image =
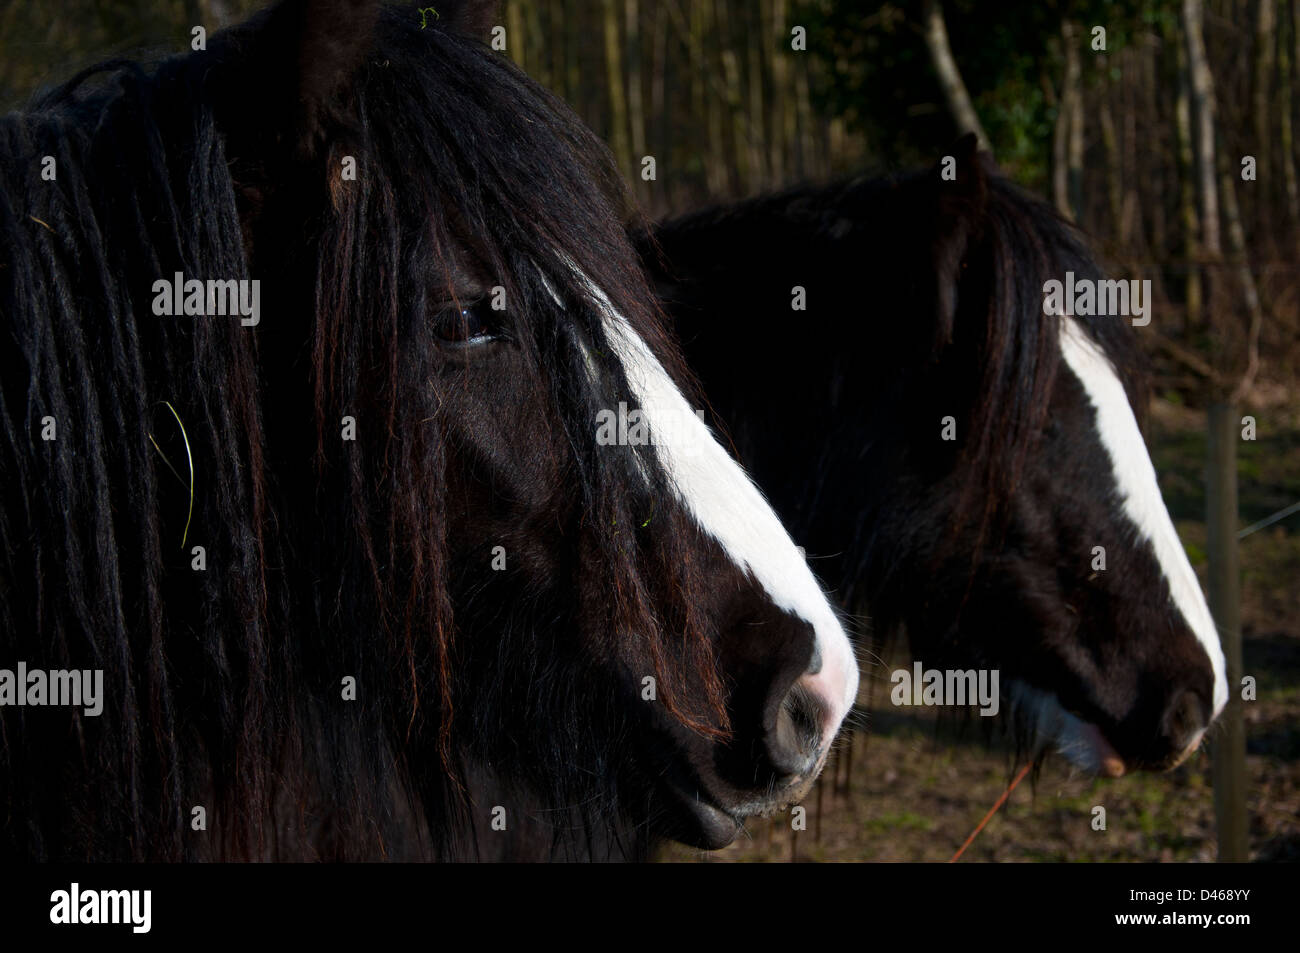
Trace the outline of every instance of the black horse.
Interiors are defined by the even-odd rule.
[[[33,859],[489,857],[527,809],[546,813],[558,855],[635,856],[660,835],[712,847],[729,842],[742,818],[798,799],[815,777],[858,686],[849,642],[805,561],[752,484],[691,411],[691,389],[624,231],[622,191],[605,147],[561,104],[478,40],[492,25],[490,5],[446,0],[426,24],[417,10],[287,0],[193,52],[149,65],[117,61],[89,70],[0,122],[0,461],[0,856]]]
[[[926,173],[796,189],[670,220],[638,240],[714,412],[734,439],[735,450],[846,607],[869,616],[876,638],[904,634],[927,669],[996,669],[1002,693],[1018,706],[1021,741],[1053,742],[1078,765],[1110,774],[1174,765],[1194,748],[1227,699],[1223,657],[1212,618],[1163,502],[1133,409],[1145,407],[1143,374],[1128,317],[1047,314],[1049,281],[1097,282],[1103,278],[1077,234],[1048,207],[991,172],[968,137],[942,165]]]

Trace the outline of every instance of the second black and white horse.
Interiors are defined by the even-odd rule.
[[[1045,291],[1053,280],[1083,288],[1104,278],[1077,235],[1050,208],[990,172],[968,139],[943,166],[924,174],[794,190],[693,214],[662,225],[639,241],[718,421],[731,433],[736,451],[847,607],[868,614],[876,636],[904,633],[924,666],[995,669],[1025,728],[1087,769],[1117,775],[1133,768],[1169,768],[1194,749],[1227,698],[1224,661],[1213,620],[1164,504],[1135,412],[1144,406],[1143,379],[1129,316],[1045,313]]]

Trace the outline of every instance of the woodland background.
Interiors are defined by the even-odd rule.
[[[934,164],[962,130],[977,125],[1006,174],[1046,196],[1081,225],[1116,273],[1153,280],[1158,295],[1156,331],[1146,337],[1166,395],[1196,404],[1223,390],[1262,408],[1290,404],[1300,359],[1300,193],[1295,134],[1300,117],[1300,5],[1294,0],[1019,2],[991,4],[965,0],[889,3],[817,0],[506,0],[501,6],[509,56],[564,99],[607,140],[643,208],[654,217],[802,181]],[[111,53],[187,48],[191,25],[226,26],[262,4],[262,0],[5,0],[0,9],[0,108],[20,108],[31,92]],[[656,181],[638,175],[645,154],[656,157]],[[1256,180],[1241,180],[1241,158],[1256,157]],[[791,49],[794,27],[807,30],[806,51]],[[1105,51],[1092,49],[1097,26],[1105,28]]]
[[[978,132],[1006,174],[1041,194],[1081,227],[1114,276],[1153,280],[1154,321],[1138,334],[1155,374],[1150,436],[1162,489],[1224,633],[1232,682],[1244,671],[1259,678],[1260,700],[1233,708],[1216,740],[1215,767],[1203,756],[1168,776],[1130,776],[1113,783],[1077,778],[1058,767],[1044,773],[1032,798],[1019,791],[966,855],[973,859],[1212,859],[1216,856],[1273,860],[1300,858],[1300,514],[1276,517],[1300,499],[1300,193],[1295,139],[1300,116],[1300,0],[1039,0],[1035,2],[790,0],[504,0],[507,55],[568,102],[609,143],[634,195],[652,218],[799,182],[933,165],[964,129]],[[1006,785],[1007,755],[965,732],[885,710],[873,710],[869,758],[862,750],[816,793],[816,831],[794,836],[782,818],[756,823],[752,837],[720,858],[945,859]],[[0,110],[21,108],[33,92],[111,54],[187,50],[192,25],[212,31],[264,4],[258,0],[0,0]],[[1085,819],[1104,789],[1114,834],[1090,836]],[[1257,440],[1240,440],[1242,415],[1257,418]],[[646,155],[656,157],[655,181],[639,176]],[[1241,527],[1270,518],[1275,521],[1238,540]],[[794,28],[806,30],[806,50],[791,48]],[[1254,179],[1241,176],[1246,156],[1254,157]]]

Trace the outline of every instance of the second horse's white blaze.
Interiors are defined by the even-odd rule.
[[[1098,436],[1109,457],[1114,478],[1125,513],[1143,539],[1151,545],[1170,592],[1171,602],[1206,651],[1214,674],[1213,717],[1226,705],[1228,689],[1223,651],[1210,610],[1163,501],[1154,469],[1124,387],[1111,362],[1073,317],[1063,317],[1060,337],[1062,357],[1084,388],[1096,414]]]

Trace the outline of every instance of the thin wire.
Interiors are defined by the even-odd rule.
[[[948,863],[956,862],[1007,799],[1012,792],[1029,771],[1033,762],[1029,761],[1021,770],[998,800],[975,829],[952,857]]]
[[[1275,523],[1296,512],[1300,512],[1300,502],[1297,502],[1242,530],[1236,535],[1239,540],[1244,538],[1259,530]]]

